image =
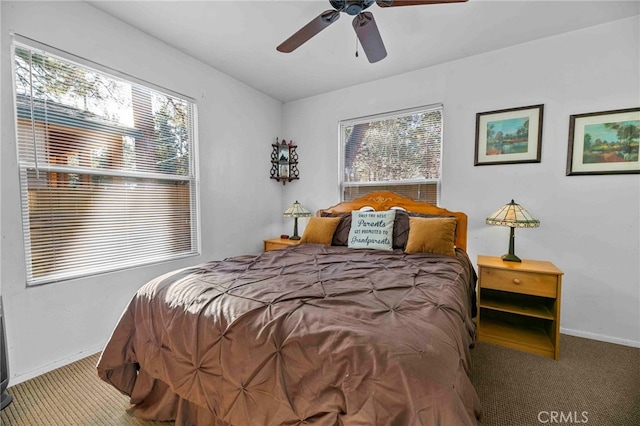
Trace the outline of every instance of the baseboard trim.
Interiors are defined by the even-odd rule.
[[[14,376],[10,376],[9,387],[13,386],[31,379],[51,371],[92,355],[102,351],[103,345],[92,349],[88,349],[73,355],[38,368],[22,374]]]
[[[595,340],[632,347],[640,348],[640,341],[636,341],[625,339],[604,335],[576,330],[560,327],[561,334],[565,334],[577,337],[580,337]]]

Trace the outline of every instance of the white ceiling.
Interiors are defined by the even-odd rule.
[[[343,13],[340,19],[290,54],[278,53],[275,47],[322,12],[332,8],[328,0],[290,1],[203,0],[199,1],[87,1],[92,5],[209,65],[283,102],[294,100],[330,91],[549,36],[640,14],[640,1],[564,1],[470,0],[466,3],[381,8],[374,4],[368,10],[373,12],[389,56],[377,63],[369,64],[361,48],[359,57],[355,57],[356,37],[351,24],[352,17]]]

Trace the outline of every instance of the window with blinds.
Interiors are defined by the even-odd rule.
[[[195,105],[192,100],[137,81],[70,55],[31,41],[24,42],[17,38],[14,42],[13,57],[16,110],[17,143],[28,285],[35,285],[117,270],[194,255],[199,252],[195,160]]]
[[[442,119],[442,104],[394,112],[340,122],[341,164],[342,175],[341,180],[342,200],[348,201],[378,190],[389,190],[417,201],[423,201],[438,204],[441,173]]]

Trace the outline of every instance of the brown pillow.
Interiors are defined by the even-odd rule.
[[[433,214],[428,214],[409,212],[402,210],[396,210],[396,216],[393,233],[393,248],[405,249],[409,233],[409,217],[434,218],[452,217]]]
[[[429,253],[455,256],[454,241],[455,243],[455,230],[457,222],[455,218],[431,218],[409,217],[409,233],[405,253]]]
[[[334,233],[342,217],[311,217],[305,229],[301,238],[300,243],[315,243],[327,245],[331,245]]]
[[[336,229],[334,233],[331,245],[336,246],[348,246],[348,238],[351,226],[352,219],[351,212],[347,213],[330,213],[322,212],[321,215],[323,217],[339,217],[341,220]]]

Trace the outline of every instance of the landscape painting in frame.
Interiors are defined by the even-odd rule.
[[[476,114],[476,126],[475,165],[507,164],[533,162],[540,162],[541,152],[543,113],[544,105],[529,106],[485,112]]]
[[[635,174],[640,173],[639,147],[640,139],[640,108],[626,109],[571,115],[569,127],[569,141],[567,163],[567,175],[595,174]]]

